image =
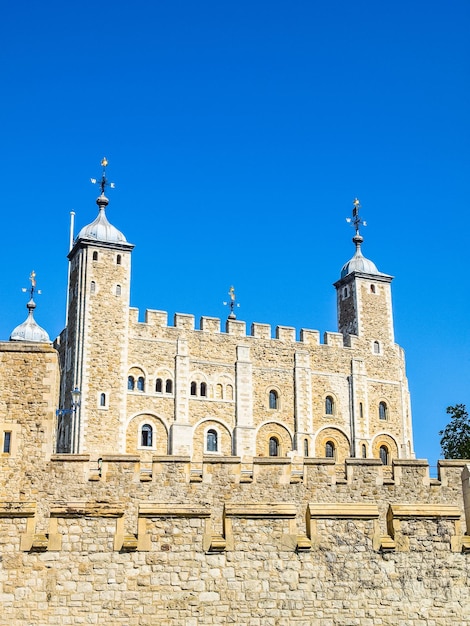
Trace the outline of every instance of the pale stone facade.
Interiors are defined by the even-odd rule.
[[[122,234],[99,238],[85,228],[79,235],[69,256],[71,264],[68,323],[58,342],[62,365],[61,405],[66,407],[72,388],[79,387],[82,401],[68,430],[68,437],[59,436],[58,452],[90,453],[95,459],[109,453],[141,453],[146,448],[162,454],[185,455],[198,459],[205,454],[236,455],[243,460],[258,456],[297,454],[307,457],[331,456],[341,463],[348,457],[380,458],[388,464],[395,458],[413,458],[410,406],[403,351],[394,342],[390,276],[380,273],[358,250],[336,285],[338,300],[338,326],[341,333],[327,332],[321,344],[318,331],[302,329],[297,340],[295,328],[277,327],[273,335],[270,325],[255,323],[248,334],[244,322],[229,318],[222,333],[220,320],[203,316],[197,329],[192,315],[177,313],[171,326],[164,311],[147,310],[142,323],[137,310],[130,307],[130,270],[132,247]],[[102,195],[97,201],[103,212],[107,201]],[[367,263],[358,265],[357,258]]]
[[[339,626],[366,625],[427,626],[470,625],[468,553],[470,549],[470,466],[463,461],[440,461],[438,479],[430,478],[427,462],[413,459],[410,407],[403,352],[394,342],[390,277],[381,273],[358,250],[337,281],[339,333],[327,332],[322,344],[317,331],[278,327],[273,337],[269,325],[254,323],[248,335],[243,321],[228,319],[223,333],[219,320],[203,316],[196,330],[193,316],[177,314],[171,327],[164,312],[148,310],[142,323],[130,304],[130,265],[133,246],[105,220],[103,195],[98,220],[81,231],[72,249],[68,323],[54,349],[48,342],[0,342],[0,433],[3,449],[0,459],[0,625],[84,624],[194,626],[229,623],[244,626]],[[71,389],[80,388],[80,406],[56,419],[55,407],[67,408]]]

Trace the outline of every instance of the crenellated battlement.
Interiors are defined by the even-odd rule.
[[[139,309],[130,307],[129,312],[130,331],[134,330],[142,337],[147,332],[149,338],[153,336],[152,331],[160,329],[181,329],[187,331],[199,331],[210,334],[219,334],[242,338],[243,337],[264,340],[275,340],[289,344],[297,343],[312,346],[324,345],[337,348],[354,347],[357,336],[344,336],[340,333],[327,331],[323,335],[323,343],[320,342],[320,331],[302,328],[299,332],[299,339],[297,339],[297,330],[293,327],[279,325],[275,327],[274,332],[270,324],[260,323],[255,322],[251,324],[250,330],[247,334],[246,322],[234,319],[226,319],[223,331],[221,318],[205,316],[200,317],[198,328],[195,323],[195,316],[191,314],[175,313],[173,317],[173,325],[168,325],[168,313],[164,311],[146,309],[143,321],[139,321]]]
[[[151,519],[172,519],[175,527],[179,526],[178,520],[204,520],[199,549],[207,553],[236,550],[240,531],[234,532],[234,520],[269,520],[282,526],[279,550],[307,552],[321,548],[328,539],[332,526],[343,525],[345,520],[355,523],[371,540],[370,549],[379,552],[407,552],[426,527],[430,533],[429,521],[447,528],[449,551],[460,553],[470,551],[468,508],[470,466],[461,461],[439,461],[438,479],[430,479],[428,463],[424,460],[403,460],[394,462],[389,474],[377,459],[347,459],[342,469],[330,459],[277,458],[254,458],[249,462],[233,457],[207,457],[197,464],[187,457],[153,457],[149,462],[136,455],[108,455],[92,460],[89,455],[53,455],[45,471],[48,478],[48,495],[35,502],[33,493],[13,494],[11,500],[0,502],[0,519],[26,520],[19,538],[20,551],[59,551],[73,549],[66,531],[68,520],[105,519],[111,520],[113,551],[152,551],[152,529],[147,522]],[[63,493],[63,484],[68,484],[67,499]]]

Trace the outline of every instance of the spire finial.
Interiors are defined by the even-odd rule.
[[[101,191],[101,195],[104,196],[106,186],[108,186],[113,189],[115,188],[115,182],[108,182],[106,175],[106,168],[108,164],[106,157],[101,160],[102,172],[102,176],[100,182],[99,180],[99,184]],[[90,179],[93,184],[97,184],[98,181],[95,177]]]
[[[29,291],[30,295],[30,299],[27,304],[27,308],[31,310],[35,308],[34,297],[35,291],[39,295],[41,294],[41,290],[36,289],[36,274],[33,269],[30,274],[29,279],[31,282],[31,288],[22,288],[23,293]]]
[[[225,300],[223,303],[226,307],[228,305],[230,308],[230,314],[228,315],[228,319],[236,319],[236,316],[234,310],[235,308],[240,306],[240,304],[236,302],[236,299],[235,290],[234,286],[231,286],[228,293],[230,297],[230,301],[226,302]]]
[[[361,207],[360,201],[356,197],[353,202],[352,218],[346,218],[347,222],[352,224],[355,229],[355,237],[360,237],[359,228],[361,225],[366,226],[367,222],[362,220],[359,214],[359,210]]]

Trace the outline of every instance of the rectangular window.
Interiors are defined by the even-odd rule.
[[[4,432],[3,449],[3,453],[9,454],[11,450],[11,432],[6,431],[8,432]]]

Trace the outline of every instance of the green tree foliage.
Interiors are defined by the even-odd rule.
[[[441,437],[440,443],[444,458],[449,459],[470,459],[470,422],[469,415],[464,404],[459,404],[447,407],[446,412],[451,415],[451,419],[446,428],[438,433]]]

